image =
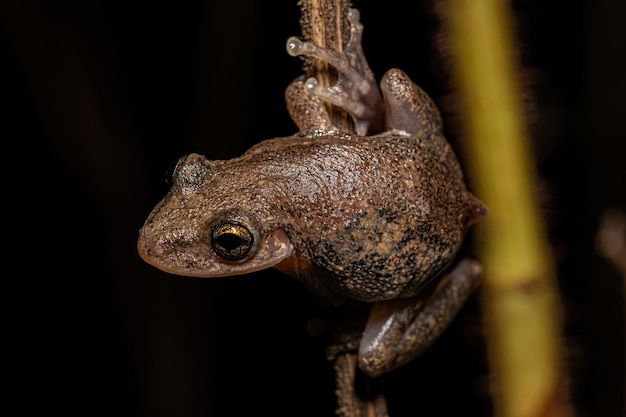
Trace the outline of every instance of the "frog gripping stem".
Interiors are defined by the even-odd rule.
[[[363,136],[370,134],[380,133],[383,129],[384,106],[382,101],[382,97],[371,70],[364,56],[361,45],[363,26],[359,21],[359,11],[351,8],[348,18],[350,25],[350,37],[347,44],[342,52],[337,51],[322,47],[310,42],[303,41],[296,37],[290,37],[287,42],[287,52],[292,56],[300,56],[318,59],[327,63],[336,69],[339,77],[334,85],[328,87],[322,86],[313,76],[306,80],[304,90],[308,94],[330,103],[348,112],[354,121],[356,133]]]

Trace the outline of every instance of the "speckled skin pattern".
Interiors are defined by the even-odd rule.
[[[173,173],[171,190],[150,214],[139,233],[138,252],[145,261],[165,271],[180,275],[204,277],[235,275],[273,267],[301,281],[322,300],[334,306],[348,300],[374,303],[359,349],[359,367],[373,377],[405,363],[435,340],[479,283],[480,264],[466,260],[454,269],[451,278],[436,291],[421,289],[441,276],[455,256],[469,227],[487,214],[484,205],[467,190],[461,168],[444,136],[440,114],[431,99],[400,70],[388,70],[378,87],[363,55],[360,44],[362,27],[355,9],[347,16],[351,24],[350,40],[341,54],[292,37],[286,43],[289,54],[325,60],[337,69],[337,85],[324,88],[313,79],[298,78],[286,90],[287,109],[300,130],[294,136],[264,140],[239,157],[229,160],[211,160],[194,153],[180,159]],[[354,129],[340,130],[329,117],[323,100],[345,110],[351,116]]]
[[[235,211],[244,212],[255,222],[261,243],[275,230],[284,230],[293,248],[292,256],[311,264],[314,270],[297,276],[298,271],[287,271],[321,293],[364,301],[371,301],[414,295],[422,284],[438,274],[453,257],[462,241],[466,230],[477,214],[477,200],[466,190],[455,161],[442,160],[431,138],[423,140],[399,131],[391,131],[377,136],[363,137],[341,133],[317,132],[267,140],[253,147],[241,157],[226,161],[209,161],[195,153],[180,162],[172,189],[150,216],[141,231],[140,252],[152,262],[177,274],[205,276],[220,275],[223,267],[213,252],[208,234],[210,222],[220,213]],[[245,262],[225,262],[233,266],[245,266]]]

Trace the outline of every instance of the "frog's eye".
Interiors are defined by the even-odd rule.
[[[184,162],[187,156],[183,156],[173,160],[169,163],[164,175],[165,182],[167,186],[172,186],[174,182],[174,178],[175,178],[179,170],[180,164],[181,166]]]
[[[242,225],[232,224],[222,224],[213,229],[211,235],[212,246],[217,255],[230,260],[239,260],[248,256],[254,244],[254,239],[252,233]]]
[[[165,174],[166,185],[179,187],[183,192],[192,193],[202,186],[211,179],[212,175],[211,161],[207,160],[204,156],[192,153],[181,157],[170,164]]]
[[[258,230],[246,215],[238,211],[224,214],[215,219],[210,227],[210,238],[213,251],[219,256],[225,259],[232,260],[241,260],[253,254],[258,245]]]

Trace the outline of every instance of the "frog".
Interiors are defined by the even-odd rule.
[[[195,152],[180,158],[170,176],[171,189],[147,217],[139,232],[137,247],[142,260],[166,272],[182,276],[208,278],[240,275],[273,268],[303,283],[320,301],[332,307],[351,302],[363,303],[371,308],[357,345],[359,369],[373,378],[397,368],[416,358],[438,338],[481,282],[481,263],[472,259],[455,260],[470,227],[487,215],[486,207],[468,188],[458,159],[444,135],[441,114],[431,98],[400,69],[389,69],[378,84],[364,56],[361,42],[363,29],[357,9],[349,10],[350,37],[341,53],[292,36],[286,43],[289,55],[323,60],[337,70],[336,80],[330,87],[323,86],[313,77],[298,77],[285,89],[286,108],[299,130],[292,136],[262,140],[237,158],[213,161]],[[353,129],[338,128],[329,115],[328,104],[344,109],[351,117]]]

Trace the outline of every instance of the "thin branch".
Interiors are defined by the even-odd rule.
[[[301,0],[297,3],[301,9],[301,17],[300,22],[303,39],[320,46],[341,52],[348,41],[350,33],[350,25],[347,18],[348,13],[353,4],[347,0]],[[336,72],[326,61],[305,57],[304,70],[308,77],[315,77],[320,85],[327,87],[331,86],[336,79]],[[346,132],[354,131],[352,119],[346,111],[329,103],[325,103],[329,114],[335,126]]]

